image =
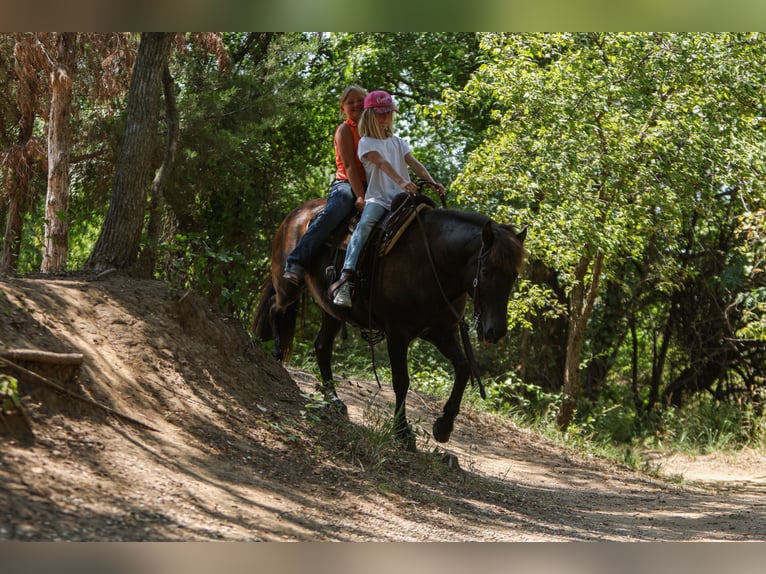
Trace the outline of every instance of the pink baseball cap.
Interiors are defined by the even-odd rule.
[[[373,109],[375,113],[381,114],[398,110],[391,95],[387,92],[383,90],[376,90],[371,92],[365,97],[364,104],[364,109]]]

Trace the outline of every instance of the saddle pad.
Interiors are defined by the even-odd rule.
[[[420,203],[413,208],[401,209],[393,214],[399,217],[393,217],[387,222],[378,247],[378,255],[382,257],[388,254],[395,245],[404,232],[419,212],[424,209],[431,209],[427,203]]]

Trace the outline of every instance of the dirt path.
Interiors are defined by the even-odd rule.
[[[171,290],[161,283],[115,276],[99,282],[72,278],[0,280],[0,348],[28,348],[84,354],[80,377],[66,382],[68,388],[157,429],[152,431],[22,379],[23,403],[32,420],[33,434],[4,433],[0,458],[0,540],[175,541],[665,541],[766,540],[765,464],[761,454],[747,451],[735,459],[700,457],[696,460],[655,456],[666,475],[680,474],[697,482],[680,485],[637,473],[563,449],[536,435],[470,409],[461,414],[448,449],[458,457],[460,470],[435,461],[435,444],[427,432],[441,405],[425,396],[414,394],[407,405],[418,430],[419,455],[383,449],[384,458],[348,452],[357,436],[391,411],[392,391],[369,382],[344,382],[338,390],[349,406],[351,424],[308,410],[302,393],[311,393],[315,381],[309,373],[283,368],[251,344],[237,322],[214,313],[201,299]]]

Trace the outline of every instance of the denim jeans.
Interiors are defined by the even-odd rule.
[[[355,196],[348,180],[337,180],[332,184],[325,208],[309,226],[306,232],[288,257],[286,270],[304,270],[310,268],[319,250],[335,229],[349,216],[354,212]]]
[[[350,239],[343,266],[343,270],[356,270],[356,266],[364,246],[375,226],[388,211],[384,206],[376,203],[366,203],[365,207],[353,233]]]

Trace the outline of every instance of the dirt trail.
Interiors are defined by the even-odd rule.
[[[175,541],[637,541],[766,540],[766,504],[763,500],[766,467],[762,453],[744,452],[737,457],[655,457],[667,476],[682,473],[694,482],[677,484],[626,470],[614,464],[570,452],[530,432],[469,409],[460,414],[448,449],[458,457],[460,470],[433,461],[435,444],[427,432],[441,404],[415,392],[407,404],[417,425],[420,455],[388,450],[384,461],[341,454],[375,417],[390,416],[393,393],[370,382],[344,381],[338,391],[349,405],[351,425],[307,410],[304,394],[313,392],[314,378],[306,372],[283,368],[251,343],[237,322],[213,311],[200,297],[174,291],[159,282],[112,276],[98,282],[79,278],[28,278],[0,281],[0,349],[21,348],[84,354],[80,377],[63,382],[72,390],[157,429],[152,431],[20,378],[24,405],[31,418],[33,435],[4,433],[0,462],[0,540]]]

